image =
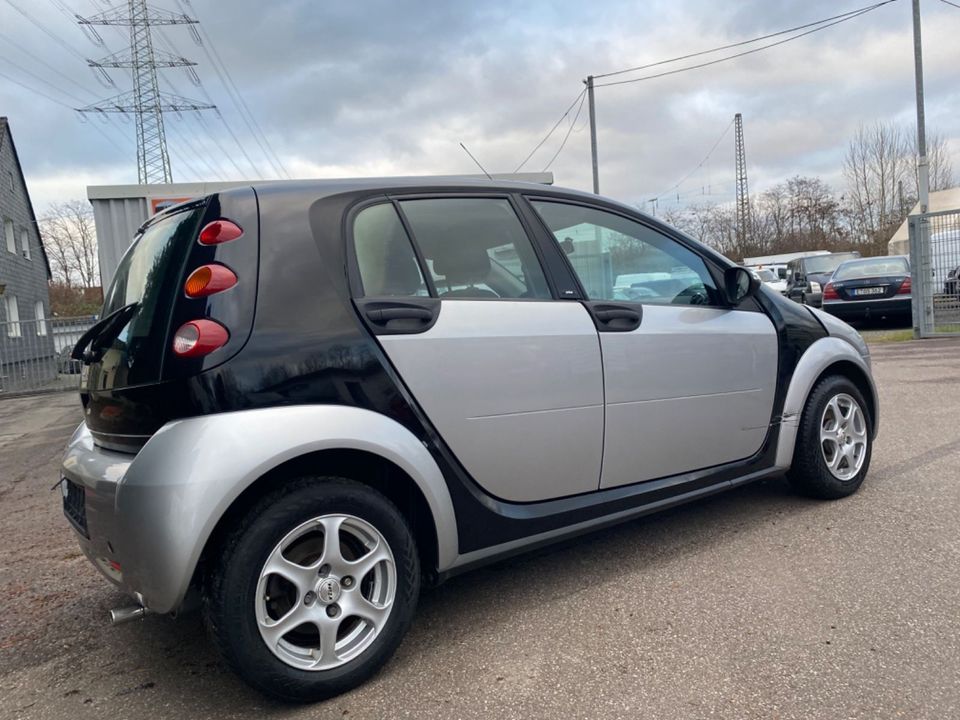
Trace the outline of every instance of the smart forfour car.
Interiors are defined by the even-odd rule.
[[[118,266],[99,322],[77,343],[84,419],[69,442],[62,464],[63,507],[89,560],[137,603],[115,612],[116,619],[182,612],[198,601],[222,657],[250,684],[278,698],[307,702],[343,692],[372,675],[395,652],[411,621],[421,586],[517,552],[785,472],[798,490],[824,499],[856,492],[868,470],[879,416],[867,345],[848,325],[761,287],[757,276],[651,217],[603,197],[538,185],[449,178],[278,183],[229,190],[168,209],[144,224]],[[616,278],[631,277],[629,298],[615,293]]]

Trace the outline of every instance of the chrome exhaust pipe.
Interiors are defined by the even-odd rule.
[[[149,609],[139,605],[120,608],[110,610],[110,617],[111,625],[115,626],[143,618],[152,613]]]

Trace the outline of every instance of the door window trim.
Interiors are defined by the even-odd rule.
[[[365,209],[380,204],[392,204],[407,235],[430,298],[443,301],[520,302],[551,302],[559,299],[556,283],[550,271],[549,263],[545,260],[544,251],[536,231],[523,211],[524,207],[519,200],[519,194],[499,189],[488,192],[478,191],[427,192],[417,189],[409,193],[392,191],[363,199],[351,206],[345,215],[345,231],[348,284],[353,298],[365,298],[355,246],[354,227],[357,216]],[[422,199],[495,199],[506,200],[513,211],[524,234],[531,246],[551,296],[535,298],[465,297],[441,298],[417,238],[401,205],[401,201]]]

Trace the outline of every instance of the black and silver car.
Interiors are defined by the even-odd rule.
[[[785,472],[800,491],[820,498],[841,498],[857,491],[868,470],[879,415],[867,346],[850,326],[761,287],[755,276],[703,245],[628,206],[589,194],[537,185],[461,179],[369,180],[283,183],[233,189],[168,209],[143,225],[117,269],[100,322],[77,343],[84,420],[70,440],[62,464],[63,509],[92,564],[136,602],[114,612],[117,619],[183,611],[199,601],[214,641],[230,665],[252,685],[281,699],[312,700],[340,693],[367,679],[393,654],[412,620],[421,586],[514,553]]]
[[[912,285],[909,261],[906,256],[884,256],[847,261],[838,267],[823,289],[823,311],[847,321],[862,321],[886,319],[896,321],[910,320],[912,316]]]
[[[823,288],[837,267],[843,262],[861,257],[858,251],[833,253],[797,258],[788,262],[787,269],[787,277],[786,296],[795,302],[821,308]]]

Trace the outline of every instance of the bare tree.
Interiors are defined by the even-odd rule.
[[[49,261],[54,282],[71,287],[89,288],[99,285],[99,273],[96,234],[92,209],[85,200],[72,200],[50,206],[40,220],[40,228]]]
[[[847,186],[846,203],[852,229],[858,241],[877,252],[885,252],[887,241],[916,203],[918,196],[918,178],[916,140],[913,131],[906,126],[892,122],[878,122],[871,126],[860,126],[848,146],[843,169]],[[929,133],[927,152],[930,165],[930,191],[950,188],[955,183],[952,165],[944,137],[937,133]]]

